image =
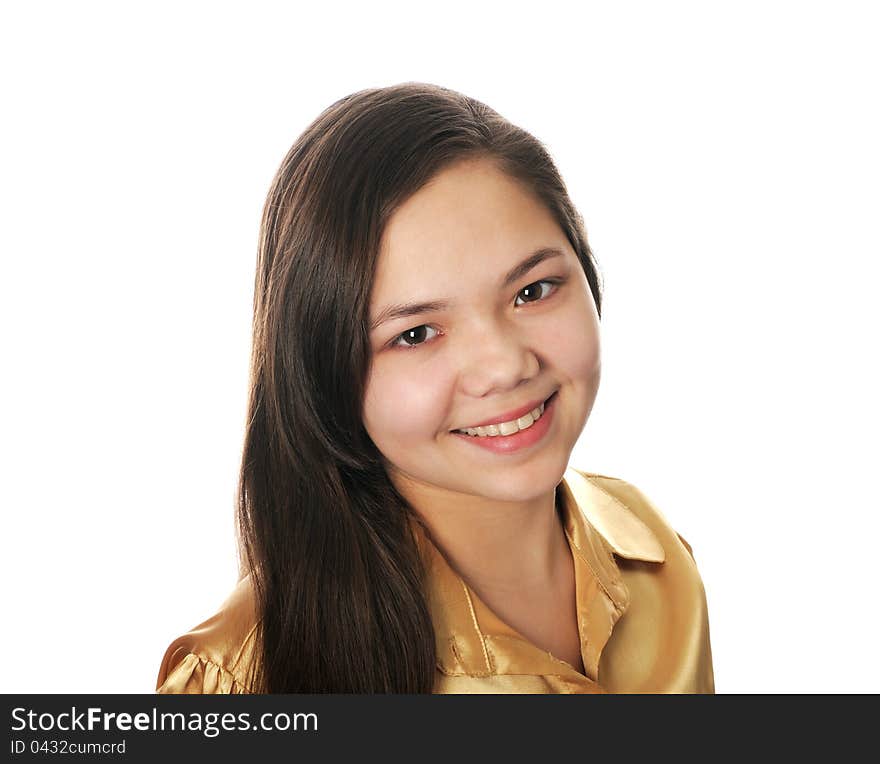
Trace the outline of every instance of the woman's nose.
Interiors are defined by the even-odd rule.
[[[462,385],[466,393],[481,397],[495,389],[512,389],[524,379],[534,377],[539,372],[539,364],[535,351],[526,335],[512,327],[509,323],[485,321],[468,329],[466,340],[457,348],[460,360],[460,373]]]

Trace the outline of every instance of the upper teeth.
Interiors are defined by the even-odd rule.
[[[487,436],[510,435],[520,430],[528,429],[543,413],[545,404],[541,403],[540,405],[520,418],[506,422],[473,428],[467,428],[458,432],[465,432],[469,435],[482,437]]]

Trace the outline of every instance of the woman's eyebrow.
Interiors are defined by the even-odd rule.
[[[388,306],[381,311],[371,324],[370,330],[373,331],[383,324],[395,319],[441,311],[446,309],[454,302],[448,298],[420,302],[395,304]],[[564,256],[564,252],[560,249],[555,247],[542,247],[529,255],[507,273],[500,284],[501,288],[506,287],[518,280],[543,261],[550,258]]]

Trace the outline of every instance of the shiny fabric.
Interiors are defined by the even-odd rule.
[[[535,645],[497,617],[456,572],[417,522],[413,524],[428,574],[426,589],[436,637],[437,659],[434,693],[715,693],[706,597],[690,546],[641,492],[625,481],[569,467],[557,490],[561,517],[574,562],[577,610],[584,673]],[[215,615],[169,645],[164,656],[156,683],[158,693],[248,693],[246,670],[255,653],[256,617],[250,579],[246,576]]]

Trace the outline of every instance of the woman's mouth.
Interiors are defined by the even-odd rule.
[[[455,430],[451,431],[458,434],[466,434],[472,437],[487,437],[508,436],[527,429],[543,416],[546,403],[557,393],[555,392],[538,406],[519,418],[484,426]]]
[[[452,433],[474,444],[496,452],[505,453],[517,451],[541,440],[549,429],[552,422],[552,415],[558,395],[558,389],[540,405],[522,417],[508,422],[463,430],[453,430]]]

